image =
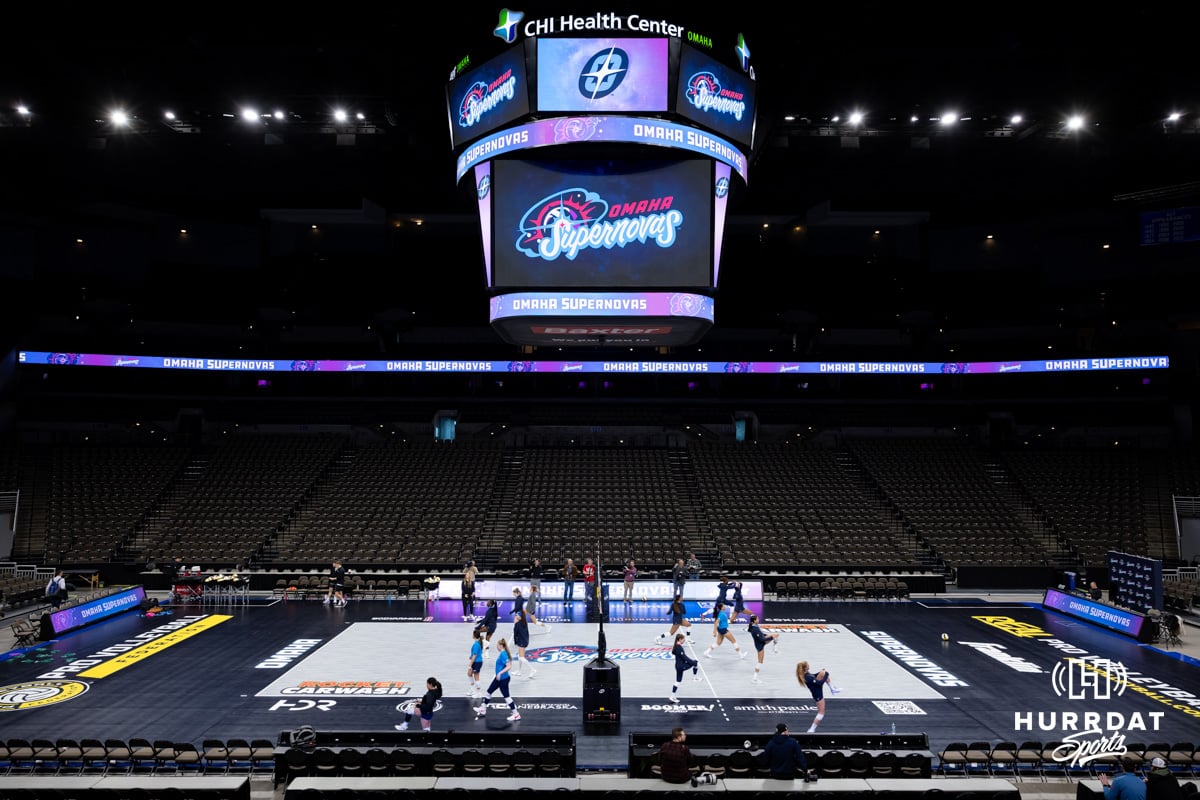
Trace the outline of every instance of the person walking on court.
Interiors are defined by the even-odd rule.
[[[817,705],[817,714],[807,733],[815,733],[818,726],[825,716],[825,700],[823,691],[826,684],[834,696],[841,691],[833,686],[829,673],[823,669],[814,674],[809,671],[809,661],[799,661],[796,666],[796,676],[799,683],[807,687]]]
[[[634,584],[638,571],[633,559],[629,559],[625,565],[623,573],[623,599],[625,603],[631,603],[633,599]]]
[[[718,647],[727,639],[733,644],[735,652],[739,653],[739,658],[745,658],[746,654],[737,643],[735,638],[729,631],[729,619],[727,610],[723,604],[717,603],[714,609],[714,625],[716,632],[716,641],[704,653],[705,657],[712,658],[712,652],[714,648]]]
[[[677,558],[675,564],[672,569],[672,581],[674,594],[682,597],[687,578],[687,571],[683,558]]]
[[[428,733],[431,729],[431,723],[436,705],[442,696],[442,687],[437,678],[430,676],[427,680],[427,691],[415,706],[410,706],[406,712],[404,722],[394,726],[397,731],[406,731],[415,711],[419,711],[422,731]]]
[[[579,570],[572,559],[568,558],[562,570],[563,584],[563,601],[565,606],[573,603],[574,585],[579,576]]]
[[[532,679],[536,674],[536,670],[530,666],[526,656],[526,649],[529,643],[529,629],[526,611],[520,611],[514,620],[513,635],[513,641],[518,651],[518,662],[512,674],[518,676],[522,675],[525,667],[529,665],[529,678]]]
[[[497,629],[499,608],[495,599],[489,599],[486,604],[486,609],[484,617],[476,626],[475,630],[485,634],[483,649],[485,658],[490,648],[490,643],[493,635]]]
[[[483,659],[483,651],[482,632],[480,628],[474,628],[473,633],[473,641],[471,647],[467,671],[469,685],[468,698],[477,698],[482,696],[482,690],[480,675]]]
[[[495,676],[490,684],[480,705],[474,708],[477,718],[485,716],[492,694],[498,690],[504,698],[511,713],[507,719],[511,721],[517,721],[522,718],[509,691],[511,657],[506,639],[502,638],[498,641],[498,647],[495,665]]]
[[[513,597],[513,606],[509,614],[514,617],[524,612],[525,602],[525,598],[520,588],[518,587],[513,587],[512,591]]]
[[[690,628],[691,624],[684,615],[686,608],[681,594],[676,594],[669,610],[672,625],[669,631],[656,637],[656,643],[662,642],[663,639],[670,639],[681,627]],[[691,637],[691,630],[687,630],[685,635]]]
[[[540,588],[540,584],[544,573],[544,569],[539,558],[534,558],[529,570],[529,578],[531,593],[534,587]]]
[[[773,646],[773,653],[777,652],[778,633],[766,634],[760,629],[758,616],[751,613],[748,628],[748,632],[752,637],[757,653],[757,661],[754,667],[754,675],[751,682],[755,684],[761,683],[759,675],[764,659],[765,646],[770,641]]]
[[[328,604],[332,603],[335,606],[345,606],[346,602],[344,594],[344,583],[346,571],[340,560],[333,560],[329,574],[327,595],[323,603]]]
[[[478,571],[473,560],[469,560],[465,567],[462,579],[461,590],[463,617],[463,621],[474,621],[475,588],[475,582]]]
[[[596,588],[597,572],[596,567],[591,557],[586,557],[582,571],[585,584],[585,600],[590,605],[596,600]]]
[[[675,659],[675,667],[676,675],[669,698],[672,703],[678,704],[677,691],[685,673],[689,668],[694,676],[693,681],[701,680],[698,671],[699,662],[688,656],[685,648],[686,638],[684,634],[677,634],[675,638],[672,653]]]

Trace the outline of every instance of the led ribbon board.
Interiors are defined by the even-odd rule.
[[[747,158],[739,148],[722,137],[687,126],[660,119],[637,117],[586,116],[549,118],[509,128],[479,140],[460,154],[456,164],[456,181],[460,181],[476,164],[501,156],[508,156],[527,150],[557,145],[593,143],[650,145],[677,149],[706,157],[729,165],[744,182],[748,181]]]
[[[1171,366],[1168,356],[1136,356],[1082,359],[987,362],[769,362],[747,361],[697,362],[661,361],[564,361],[412,360],[231,359],[223,357],[177,356],[140,356],[34,351],[19,351],[19,364],[191,370],[225,372],[354,372],[452,372],[475,373],[518,372],[620,372],[654,374],[668,372],[699,374],[844,374],[867,375],[1007,374],[1065,372],[1101,372],[1135,370],[1165,370]]]

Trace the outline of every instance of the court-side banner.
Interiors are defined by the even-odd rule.
[[[232,359],[220,357],[119,355],[54,352],[19,351],[18,363],[63,366],[85,366],[230,372],[381,372],[416,373],[530,373],[641,374],[825,374],[902,375],[1039,373],[1169,369],[1171,360],[1166,356],[1153,356],[989,362],[801,362],[579,361],[405,360]]]

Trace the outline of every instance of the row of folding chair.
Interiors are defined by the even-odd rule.
[[[916,752],[899,754],[891,751],[880,752],[831,750],[823,752],[804,750],[808,768],[823,778],[921,778],[930,771],[930,755]],[[736,750],[730,753],[713,753],[699,760],[693,770],[712,773],[721,778],[770,778],[770,771],[763,759],[747,750]],[[659,775],[659,768],[656,762],[650,769]]]
[[[562,777],[573,773],[573,767],[565,762],[562,752],[549,749],[537,753],[527,750],[507,751],[497,750],[485,751],[470,749],[458,751],[439,749],[427,757],[418,758],[408,749],[359,748],[351,747],[338,748],[318,747],[311,750],[290,748],[284,753],[283,760],[276,772],[276,783],[288,782],[297,777],[401,777],[421,775],[441,777]]]
[[[189,773],[218,774],[267,771],[273,769],[274,745],[267,739],[205,740],[200,749],[194,743],[160,739],[154,740],[136,737],[131,739],[67,738],[9,738],[0,742],[0,774],[172,774]]]
[[[1124,755],[1109,755],[1093,758],[1081,765],[1072,765],[1069,760],[1074,747],[1059,740],[1045,741],[1029,740],[1019,743],[1008,741],[993,744],[987,741],[951,742],[939,754],[938,773],[944,775],[1014,777],[1021,780],[1035,777],[1043,781],[1049,778],[1080,778],[1115,772],[1122,760],[1138,769],[1148,766],[1154,758],[1162,758],[1171,770],[1185,776],[1200,776],[1200,751],[1194,741],[1146,743],[1126,742]]]

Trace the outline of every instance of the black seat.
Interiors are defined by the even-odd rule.
[[[386,751],[378,747],[374,747],[367,750],[364,755],[365,773],[369,776],[374,777],[387,776],[390,772],[390,766],[388,762],[388,755]]]
[[[852,753],[846,760],[844,771],[845,777],[864,779],[871,776],[873,765],[873,759],[871,754],[860,750]]]
[[[390,752],[388,760],[391,775],[400,777],[413,776],[416,772],[416,762],[412,753],[406,749],[398,748]]]
[[[829,778],[844,777],[845,773],[847,758],[844,752],[835,750],[824,753],[820,760],[819,775],[823,778]]]
[[[487,768],[487,764],[483,755],[480,751],[473,749],[469,749],[462,752],[460,758],[461,770],[462,775],[468,777],[478,777],[486,774]]]
[[[365,767],[363,751],[353,747],[346,747],[338,751],[338,775],[345,777],[357,777],[363,775]]]
[[[506,776],[511,772],[512,766],[511,759],[509,755],[503,751],[498,750],[488,751],[486,758],[488,774],[492,776]]]
[[[871,777],[878,778],[891,778],[899,776],[899,758],[895,752],[887,751],[875,754],[873,761],[871,773]]]
[[[538,765],[538,772],[541,777],[561,777],[563,773],[562,766],[562,756],[559,751],[551,749],[546,749],[539,754]]]

